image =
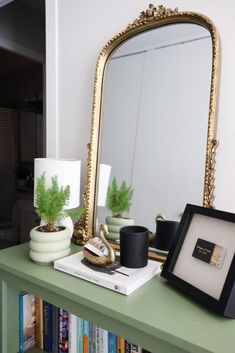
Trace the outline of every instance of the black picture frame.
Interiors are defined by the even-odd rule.
[[[162,270],[161,276],[166,279],[172,284],[201,303],[219,314],[229,317],[235,318],[235,240],[235,214],[223,211],[187,204],[167,258]],[[216,245],[221,245],[223,250],[223,255],[222,264],[220,268],[207,262],[203,259],[195,257],[193,254],[201,239]],[[203,250],[203,254],[207,253]]]

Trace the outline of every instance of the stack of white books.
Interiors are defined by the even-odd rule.
[[[128,268],[118,265],[112,267],[110,265],[105,268],[101,268],[97,266],[90,265],[85,258],[82,251],[66,257],[55,261],[54,264],[54,268],[61,271],[99,285],[123,294],[128,295],[151,279],[156,275],[161,272],[161,263],[156,261],[148,260],[148,263],[146,267],[136,269]]]

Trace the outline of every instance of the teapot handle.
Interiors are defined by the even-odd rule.
[[[160,220],[164,221],[165,220],[165,216],[162,214],[157,214],[155,218],[155,221]]]

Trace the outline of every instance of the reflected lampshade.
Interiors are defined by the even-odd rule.
[[[36,208],[36,193],[37,179],[42,176],[43,173],[45,173],[45,179],[47,188],[51,187],[51,178],[57,175],[58,183],[59,187],[66,187],[68,184],[70,187],[70,198],[68,203],[64,209],[72,209],[78,207],[80,203],[80,183],[81,165],[81,161],[77,160],[68,159],[46,158],[36,158],[34,161],[34,205]]]
[[[106,204],[106,200],[107,192],[109,181],[111,170],[111,166],[104,164],[100,164],[99,178],[98,195],[98,206],[104,207]]]

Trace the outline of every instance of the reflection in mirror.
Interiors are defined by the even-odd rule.
[[[103,100],[101,147],[100,162],[112,166],[110,183],[115,175],[120,184],[123,180],[134,189],[132,204],[129,212],[126,216],[134,219],[136,224],[145,226],[154,232],[156,228],[155,221],[156,214],[161,213],[168,219],[179,220],[179,216],[187,203],[202,204],[203,198],[206,154],[208,130],[208,115],[210,99],[212,60],[212,44],[210,32],[205,28],[197,24],[189,23],[179,23],[155,28],[136,35],[120,45],[108,60],[104,85]],[[97,207],[97,216],[98,224],[105,223],[105,218],[110,214],[106,207]]]

